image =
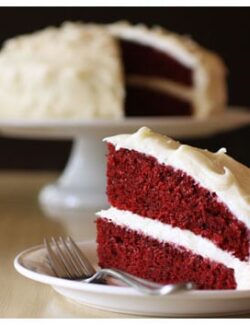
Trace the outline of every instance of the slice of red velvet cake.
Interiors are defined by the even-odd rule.
[[[250,170],[226,154],[224,148],[215,153],[181,144],[169,138],[153,132],[144,126],[134,134],[114,136],[106,139],[109,151],[108,155],[107,172],[108,181],[107,188],[108,199],[112,206],[109,210],[99,212],[97,222],[98,236],[97,234],[99,264],[103,267],[115,267],[138,276],[161,283],[173,283],[185,281],[194,281],[200,289],[250,289]]]

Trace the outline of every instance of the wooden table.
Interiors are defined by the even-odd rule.
[[[25,249],[42,243],[44,237],[63,235],[70,233],[77,239],[88,239],[94,236],[95,228],[93,221],[94,215],[86,216],[86,220],[82,221],[82,225],[73,225],[69,228],[55,220],[44,217],[38,206],[37,199],[38,192],[43,185],[57,178],[57,174],[47,173],[26,173],[0,172],[0,289],[0,317],[45,318],[72,318],[83,317],[94,318],[125,317],[121,314],[102,311],[72,302],[67,300],[58,294],[49,286],[35,282],[22,276],[16,272],[13,266],[13,259],[20,252]]]
[[[0,317],[23,318],[103,318],[132,317],[127,315],[102,311],[72,302],[67,300],[58,294],[49,286],[35,282],[20,275],[14,270],[13,263],[14,257],[20,252],[25,249],[42,243],[44,237],[46,237],[71,234],[76,240],[83,239],[89,239],[95,237],[94,215],[89,214],[85,216],[81,223],[71,223],[61,222],[44,217],[38,206],[37,199],[38,192],[43,185],[54,181],[58,175],[51,173],[39,173],[1,172],[0,175]],[[244,317],[250,317],[249,314]]]

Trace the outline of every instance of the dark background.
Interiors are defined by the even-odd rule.
[[[87,7],[25,8],[0,8],[0,42],[19,34],[26,33],[51,25],[59,25],[66,20],[77,20],[108,23],[120,20],[128,20],[135,23],[141,22],[150,25],[161,25],[173,31],[190,35],[202,45],[219,53],[224,59],[229,71],[228,75],[229,105],[250,106],[250,84],[249,80],[250,70],[250,8],[215,8],[211,7],[207,8],[180,7],[176,8],[171,7],[157,8],[137,8],[121,7],[117,8],[103,7],[97,7],[93,8]],[[71,141],[35,141],[15,139],[0,138],[0,168],[11,169],[61,169],[66,162],[71,146]],[[250,166],[250,152],[249,147],[250,127],[245,127],[238,130],[198,140],[190,140],[185,142],[212,150],[216,150],[222,146],[227,147],[229,154],[244,163]]]

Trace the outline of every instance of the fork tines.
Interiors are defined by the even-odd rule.
[[[57,240],[52,236],[50,243],[47,239],[44,239],[44,244],[47,251],[47,256],[49,264],[51,268],[57,277],[63,278],[76,279],[83,279],[92,275],[95,271],[95,270],[76,244],[70,236],[66,240],[61,237]]]

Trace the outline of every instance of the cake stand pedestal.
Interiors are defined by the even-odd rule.
[[[191,117],[169,117],[147,118],[127,118],[117,121],[110,120],[76,121],[36,121],[18,120],[0,121],[0,134],[11,137],[38,139],[73,139],[74,141],[71,154],[67,165],[61,176],[54,184],[50,184],[46,186],[40,191],[39,198],[39,202],[46,216],[68,219],[72,216],[81,218],[89,211],[96,211],[107,206],[107,202],[105,192],[105,156],[106,144],[101,141],[104,137],[122,133],[130,133],[134,132],[144,125],[156,131],[167,135],[176,139],[195,138],[199,138],[234,129],[246,125],[250,125],[250,111],[237,108],[226,110],[225,114],[218,116],[213,116],[206,119],[198,119]]]
[[[39,200],[41,206],[45,214],[53,217],[66,216],[78,217],[84,212],[107,207],[107,202],[105,194],[105,145],[98,136],[92,136],[79,137],[75,139],[67,166],[56,183],[47,185],[40,191]]]

